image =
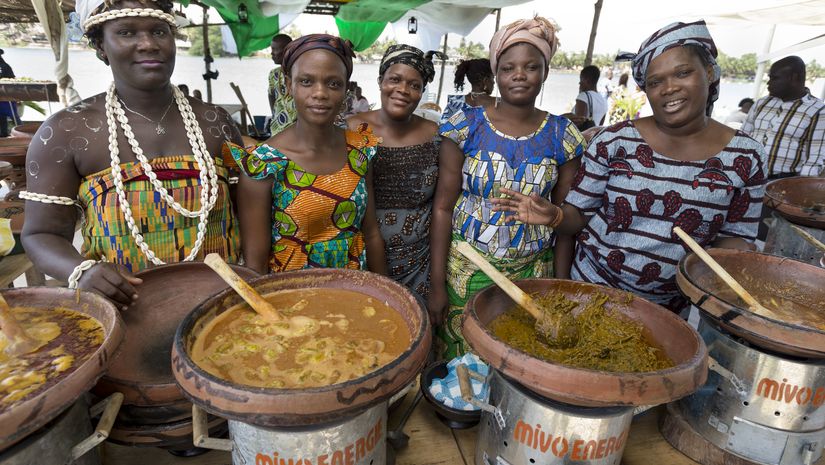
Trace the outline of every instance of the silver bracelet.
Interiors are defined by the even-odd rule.
[[[85,260],[75,267],[68,279],[68,289],[76,289],[79,281],[81,277],[82,273],[89,269],[99,262],[96,260]]]

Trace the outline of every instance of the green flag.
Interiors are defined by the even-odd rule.
[[[364,50],[374,43],[384,30],[387,24],[386,22],[351,22],[342,20],[336,16],[335,21],[339,31],[339,36],[344,39],[348,39],[352,42],[354,50],[359,52]]]

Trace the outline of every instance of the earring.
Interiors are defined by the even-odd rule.
[[[498,96],[496,96],[495,99],[494,107],[497,108],[498,108],[500,100],[500,97]]]

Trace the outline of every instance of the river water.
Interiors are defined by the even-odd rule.
[[[239,103],[229,84],[233,82],[239,86],[253,115],[265,115],[269,114],[266,87],[268,73],[273,65],[269,57],[231,58],[215,58],[212,68],[219,71],[219,78],[212,82],[213,102],[221,104],[235,104]],[[105,91],[111,82],[111,70],[99,60],[91,50],[73,50],[69,51],[69,70],[74,80],[76,88],[83,98]],[[17,77],[26,77],[38,80],[54,80],[54,56],[50,49],[40,48],[5,48],[4,58],[12,67]],[[578,73],[551,72],[540,97],[538,107],[556,114],[564,113],[571,109],[578,91]],[[205,84],[202,78],[204,66],[202,57],[188,55],[178,52],[172,81],[177,84],[186,84],[192,89],[201,89],[205,96]],[[714,117],[721,120],[737,107],[737,102],[751,94],[752,84],[743,82],[722,82],[720,98],[715,107]],[[378,64],[355,64],[352,80],[359,82],[367,101],[380,104],[377,82]],[[453,89],[454,67],[449,65],[445,67],[444,89],[439,103],[443,109],[448,94],[456,93]],[[435,100],[440,72],[438,65],[435,81],[426,89],[430,100]],[[38,120],[44,118],[28,108],[23,118],[27,120]],[[52,102],[47,109],[53,112],[61,108],[59,103]]]

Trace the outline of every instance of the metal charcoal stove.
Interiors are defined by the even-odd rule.
[[[578,407],[539,396],[496,371],[492,371],[489,379],[491,391],[490,399],[483,410],[475,453],[476,465],[540,464],[559,465],[575,462],[596,465],[614,465],[620,463],[634,412],[633,407]]]
[[[716,284],[696,257],[688,256],[680,264],[677,281],[682,291],[701,311],[700,333],[708,348],[711,364],[707,383],[695,393],[668,406],[668,413],[661,425],[662,434],[676,448],[689,457],[705,465],[810,465],[821,458],[825,435],[825,343],[822,330],[770,319],[725,302],[716,296]],[[775,285],[783,280],[793,280],[807,300],[822,300],[825,271],[798,261],[759,253],[712,249],[710,253],[742,283],[756,269],[760,275],[750,278]]]

